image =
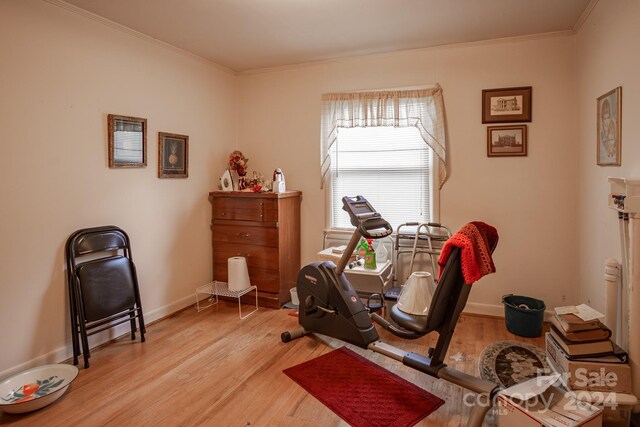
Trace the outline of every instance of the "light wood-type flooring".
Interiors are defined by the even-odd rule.
[[[331,338],[307,336],[284,345],[280,339],[280,333],[297,325],[297,318],[289,315],[289,309],[274,310],[263,308],[245,320],[239,320],[237,304],[221,301],[218,305],[198,313],[192,307],[147,326],[147,342],[132,341],[126,336],[92,351],[91,368],[80,368],[79,376],[61,399],[43,410],[23,415],[12,415],[0,412],[0,425],[31,426],[184,426],[199,425],[222,426],[347,426],[344,421],[285,375],[282,370],[326,353],[345,344]],[[520,340],[544,347],[543,338],[527,339],[517,337],[507,331],[503,319],[465,315],[460,319],[445,362],[453,368],[476,375],[478,358],[484,347],[498,340]],[[349,345],[351,349],[400,376],[442,398],[447,402],[417,426],[464,426],[469,409],[461,402],[465,391],[459,387],[415,371],[381,355]],[[403,340],[381,331],[382,340],[410,351],[425,352],[428,345],[434,345],[437,335],[433,333],[414,341]],[[485,426],[493,425],[491,417],[486,417]]]

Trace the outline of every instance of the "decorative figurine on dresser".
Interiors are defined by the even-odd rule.
[[[246,258],[251,284],[257,286],[260,307],[279,308],[289,301],[291,288],[295,287],[297,274],[300,267],[300,213],[301,191],[286,191],[282,193],[263,192],[215,191],[208,194],[212,207],[212,217],[211,228],[212,232],[214,280],[228,282],[228,258],[239,256]]]

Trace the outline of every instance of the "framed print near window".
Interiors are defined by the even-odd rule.
[[[147,163],[147,119],[134,117],[108,114],[108,146],[109,168],[131,168],[146,167]]]
[[[621,166],[621,87],[618,87],[597,98],[597,165],[606,166]]]
[[[159,132],[158,153],[158,178],[188,178],[188,136],[169,133]]]
[[[482,91],[482,123],[499,123],[522,122],[531,122],[532,118],[532,87],[524,87],[489,89]]]
[[[527,125],[514,125],[510,126],[489,126],[487,136],[487,157],[493,157],[522,156],[527,156]]]

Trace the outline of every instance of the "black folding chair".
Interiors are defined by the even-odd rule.
[[[104,331],[129,320],[131,327],[131,339],[135,341],[136,323],[134,319],[138,319],[141,338],[141,342],[145,341],[145,327],[135,266],[132,258],[129,237],[123,230],[115,226],[104,226],[78,230],[69,237],[66,243],[67,278],[69,291],[74,366],[78,364],[81,342],[85,368],[89,367],[90,354],[88,336]]]

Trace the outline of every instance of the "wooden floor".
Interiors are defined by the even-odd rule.
[[[0,412],[0,424],[20,426],[183,426],[199,425],[222,426],[346,426],[345,422],[286,376],[282,370],[340,347],[344,343],[325,337],[304,337],[287,344],[281,342],[280,333],[295,326],[298,318],[288,315],[292,310],[262,309],[244,320],[238,320],[237,304],[223,302],[198,314],[195,309],[187,309],[147,327],[147,343],[134,342],[125,337],[93,351],[90,369],[80,369],[80,374],[63,397],[48,408],[30,414],[12,415]],[[465,315],[460,319],[445,362],[453,368],[476,375],[478,358],[484,347],[498,340],[521,340],[543,347],[542,339],[523,339],[506,332],[503,319]],[[353,350],[443,399],[447,402],[417,426],[464,426],[469,409],[462,402],[464,390],[447,382],[429,377],[381,355],[350,346]],[[435,333],[414,341],[400,340],[383,331],[381,339],[404,349],[424,353],[427,347],[435,342]],[[484,423],[488,426],[493,425],[490,415]]]

